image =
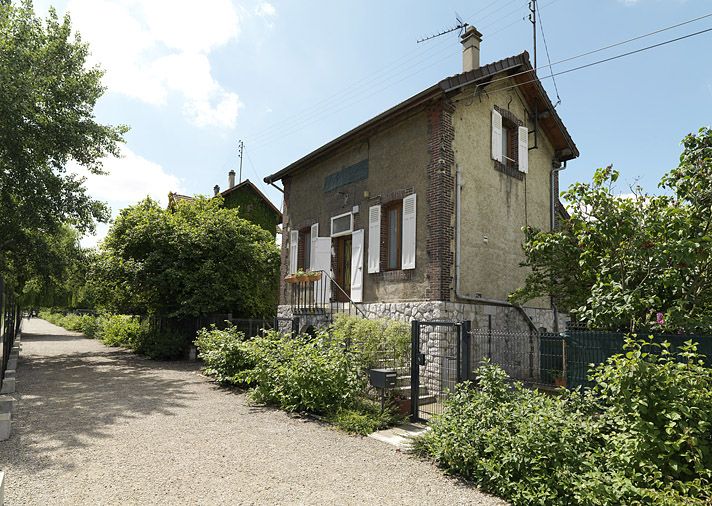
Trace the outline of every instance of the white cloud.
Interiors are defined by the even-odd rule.
[[[109,91],[126,95],[155,106],[165,105],[172,92],[181,97],[184,103],[183,109],[190,121],[199,126],[233,127],[238,114],[240,103],[238,95],[226,89],[213,77],[209,58],[211,51],[236,38],[240,31],[240,20],[237,11],[229,0],[203,0],[198,4],[184,0],[70,0],[67,6],[75,28],[90,45],[92,53],[90,61],[100,65],[106,72],[104,79]]]
[[[255,14],[261,17],[272,17],[276,16],[276,10],[274,6],[269,2],[263,1],[258,4],[255,9]]]
[[[71,164],[68,170],[86,178],[85,186],[92,197],[98,200],[107,202],[112,209],[112,217],[115,217],[122,208],[136,203],[148,196],[159,202],[163,206],[167,205],[168,193],[172,191],[180,193],[184,191],[179,178],[165,171],[162,166],[138,155],[125,146],[122,149],[122,156],[118,158],[113,157],[104,159],[105,175],[96,175],[92,174],[84,168],[75,164]],[[85,237],[82,241],[82,245],[88,247],[93,246],[105,236],[108,229],[106,225],[99,225],[95,236]]]

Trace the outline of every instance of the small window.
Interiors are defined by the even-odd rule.
[[[384,207],[385,228],[385,239],[386,253],[385,257],[386,261],[385,270],[396,270],[401,269],[402,247],[403,201],[397,201]]]
[[[336,237],[351,234],[353,227],[353,217],[352,213],[345,213],[345,214],[337,216],[331,218],[331,237]]]

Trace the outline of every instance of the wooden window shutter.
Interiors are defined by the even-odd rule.
[[[299,230],[291,230],[290,233],[290,252],[289,250],[290,257],[289,272],[292,273],[296,272],[298,269],[298,252],[299,234]]]
[[[380,252],[381,230],[381,205],[376,205],[369,208],[368,248],[368,273],[378,273],[380,270]]]
[[[416,251],[416,195],[412,194],[403,199],[402,232],[402,269],[415,269]]]
[[[518,167],[520,171],[524,173],[528,173],[528,155],[529,151],[528,146],[528,136],[529,134],[527,126],[520,126],[518,129]]]
[[[313,271],[317,270],[315,256],[316,258],[316,246],[318,237],[319,229],[319,223],[314,223],[311,227],[311,231],[310,238],[311,242],[310,249],[310,266],[306,266],[309,270]]]
[[[502,117],[500,113],[493,109],[492,112],[492,158],[504,164],[502,149]]]

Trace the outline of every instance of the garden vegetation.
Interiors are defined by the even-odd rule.
[[[581,391],[562,391],[556,395],[528,389],[516,382],[512,383],[501,368],[487,363],[478,369],[476,384],[461,384],[448,401],[445,412],[430,425],[432,429],[416,441],[416,451],[434,459],[449,472],[472,481],[484,490],[509,500],[514,504],[570,505],[647,504],[653,505],[708,504],[712,493],[712,369],[705,367],[692,342],[673,353],[665,343],[627,339],[624,352],[593,368],[591,374],[594,387]]]
[[[231,327],[223,330],[213,327],[200,330],[195,342],[204,364],[204,372],[223,384],[251,389],[251,397],[255,402],[273,405],[290,412],[306,412],[322,416],[346,431],[364,435],[388,426],[401,419],[391,404],[382,412],[373,392],[368,390],[367,369],[379,365],[385,357],[389,363],[405,363],[410,334],[407,324],[382,320],[367,320],[340,315],[330,329],[319,331],[314,335],[285,335],[273,330],[253,339],[246,339],[243,333]]]

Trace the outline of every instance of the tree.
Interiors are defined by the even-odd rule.
[[[88,47],[77,34],[72,35],[69,16],[60,21],[52,8],[46,22],[35,17],[31,1],[26,0],[18,5],[0,1],[0,217],[0,274],[7,276],[13,265],[33,263],[38,268],[44,261],[36,244],[44,240],[44,235],[54,235],[67,223],[81,232],[94,229],[95,220],[108,220],[108,211],[105,205],[92,199],[83,185],[83,179],[67,172],[67,165],[71,160],[97,174],[101,173],[101,159],[108,155],[118,155],[118,146],[127,127],[102,125],[96,122],[93,113],[94,106],[104,90],[100,82],[103,73],[97,67],[87,68]]]
[[[122,210],[101,246],[91,277],[92,289],[99,305],[114,311],[145,315],[159,315],[178,318],[192,317],[218,312],[230,312],[243,317],[273,317],[276,310],[279,274],[279,253],[274,237],[263,229],[240,217],[238,209],[224,209],[220,198],[200,198],[191,202],[181,201],[168,211],[149,198]]]
[[[563,310],[567,309],[579,320],[593,326],[614,330],[712,331],[712,185],[712,130],[703,127],[697,134],[690,134],[684,139],[680,165],[664,176],[659,186],[668,193],[663,195],[648,195],[639,187],[632,188],[632,195],[625,197],[615,194],[613,187],[619,173],[610,167],[596,171],[592,183],[576,183],[563,194],[571,212],[571,218],[556,232],[527,229],[524,247],[526,260],[523,265],[532,268],[524,286],[511,295],[511,301],[522,302],[543,295],[552,295]]]

